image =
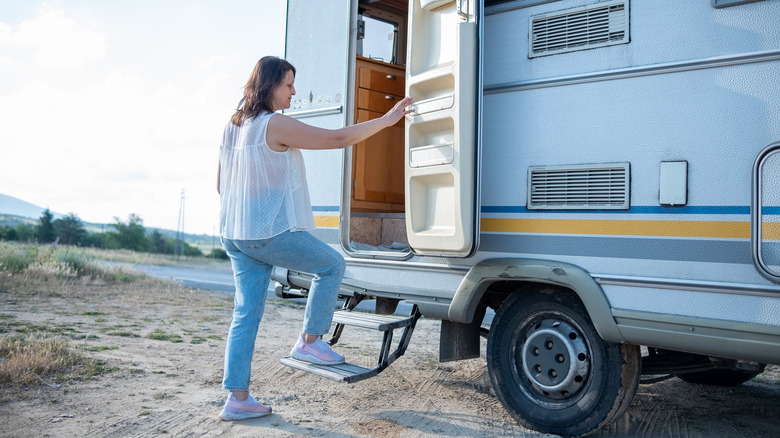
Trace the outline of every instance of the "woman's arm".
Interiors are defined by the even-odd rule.
[[[379,118],[333,130],[319,128],[308,125],[290,117],[284,116],[274,116],[269,120],[266,138],[268,146],[273,150],[281,152],[290,147],[302,149],[337,149],[344,148],[364,140],[385,128],[394,125],[405,115],[414,111],[405,109],[413,102],[409,96],[400,101],[386,114]]]

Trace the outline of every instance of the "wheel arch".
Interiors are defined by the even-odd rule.
[[[534,283],[556,285],[570,290],[578,297],[585,307],[597,332],[607,342],[619,342],[623,341],[610,309],[609,303],[601,287],[586,270],[578,266],[560,261],[522,258],[494,258],[483,260],[472,267],[462,280],[454,295],[448,311],[448,316],[451,321],[466,324],[471,323],[484,295],[495,282]]]

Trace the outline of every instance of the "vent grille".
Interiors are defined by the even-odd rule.
[[[612,164],[532,167],[528,171],[529,185],[527,206],[528,210],[539,209],[629,209],[629,163],[610,163]]]
[[[629,43],[629,26],[628,1],[624,0],[600,4],[531,17],[530,22],[530,29],[529,58],[625,43]]]

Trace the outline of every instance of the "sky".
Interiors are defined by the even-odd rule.
[[[218,151],[222,130],[241,98],[244,85],[258,59],[266,55],[284,56],[286,2],[279,0],[0,0],[0,192],[63,214],[76,213],[84,222],[113,223],[116,216],[125,223],[133,212],[143,219],[143,226],[176,230],[184,190],[184,232],[198,234],[218,234],[219,197],[216,191]]]

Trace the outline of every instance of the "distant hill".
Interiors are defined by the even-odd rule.
[[[40,217],[45,208],[30,203],[14,197],[2,194],[0,194],[0,214],[4,214],[9,215],[37,219]],[[61,218],[63,215],[59,213],[53,212],[52,213],[55,219]]]
[[[0,194],[0,226],[9,226],[14,228],[21,223],[28,223],[35,226],[45,208],[30,203],[8,195]],[[218,239],[213,236],[205,234],[190,234],[184,233],[183,240],[188,243],[202,247],[220,246]],[[92,223],[82,221],[85,229],[90,233],[111,231],[115,230],[108,224]],[[177,234],[176,230],[162,229],[150,227],[145,227],[147,232],[152,232],[157,229],[163,235],[175,238]],[[55,220],[63,217],[63,214],[52,212]]]

